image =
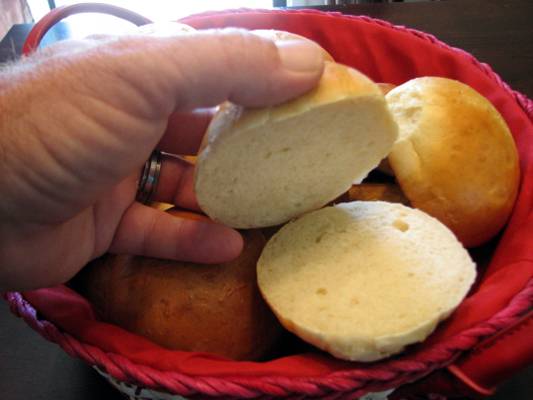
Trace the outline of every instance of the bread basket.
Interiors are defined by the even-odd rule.
[[[533,361],[533,204],[533,101],[513,90],[488,66],[464,51],[449,46],[428,34],[367,17],[307,10],[283,11],[241,9],[195,15],[180,21],[199,29],[229,27],[285,30],[308,37],[323,46],[338,62],[355,67],[376,81],[398,84],[418,76],[443,76],[459,80],[473,87],[490,100],[503,116],[510,127],[519,150],[521,173],[521,187],[513,213],[503,233],[485,247],[473,250],[474,259],[478,261],[480,278],[467,298],[448,321],[440,326],[424,343],[410,347],[400,355],[378,362],[364,364],[340,361],[320,352],[293,354],[263,362],[238,362],[207,354],[170,351],[112,325],[98,321],[89,303],[66,286],[62,286],[21,293],[9,292],[5,296],[12,310],[45,338],[56,343],[70,355],[82,359],[132,399],[225,398],[268,398],[272,397],[337,399],[360,398],[413,398],[418,395],[446,396],[489,395],[497,383]],[[33,50],[50,27],[64,17],[79,12],[96,11],[114,14],[141,24],[149,22],[146,18],[115,7],[95,4],[78,4],[56,9],[35,25],[24,47],[26,53]]]

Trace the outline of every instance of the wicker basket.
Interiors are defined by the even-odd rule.
[[[62,347],[66,352],[87,362],[116,387],[132,399],[166,399],[218,397],[223,398],[315,397],[324,399],[349,398],[383,399],[396,388],[391,397],[403,398],[413,394],[431,391],[436,396],[472,392],[489,394],[502,369],[510,371],[533,362],[533,341],[526,338],[533,336],[533,191],[533,101],[513,90],[488,66],[464,51],[450,47],[430,35],[367,17],[308,11],[235,10],[191,16],[181,21],[200,29],[232,26],[253,29],[277,29],[291,31],[315,40],[331,53],[337,61],[357,68],[376,81],[399,84],[413,77],[433,75],[450,77],[468,84],[487,97],[500,111],[510,126],[519,150],[522,175],[521,188],[515,209],[503,235],[490,246],[490,262],[479,271],[481,278],[472,292],[450,320],[440,326],[424,344],[411,347],[399,356],[368,364],[337,362],[323,354],[298,354],[262,363],[238,362],[194,354],[194,369],[187,368],[187,354],[150,347],[166,357],[141,357],[127,346],[119,347],[108,342],[105,337],[88,337],[84,329],[70,320],[50,312],[51,307],[76,307],[65,286],[24,293],[7,293],[6,297],[13,311],[44,337]],[[84,4],[57,9],[37,24],[27,40],[24,51],[31,51],[50,27],[65,16],[78,12],[101,11],[125,17],[138,24],[149,22],[144,18],[110,6]],[[493,362],[499,345],[513,343],[507,347],[509,360]],[[81,314],[87,324],[101,325],[88,310]],[[139,338],[135,349],[148,345]],[[112,327],[117,335],[127,335],[117,327]],[[174,356],[173,352],[180,361],[173,364]]]

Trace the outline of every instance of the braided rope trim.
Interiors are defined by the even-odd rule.
[[[219,397],[264,398],[283,396],[298,398],[305,396],[314,396],[329,400],[338,399],[357,398],[371,391],[381,391],[413,381],[449,364],[464,351],[469,350],[483,339],[514,324],[520,317],[522,313],[533,305],[533,278],[511,301],[508,306],[487,320],[454,336],[411,355],[406,355],[382,363],[372,364],[365,368],[335,372],[322,377],[286,377],[280,376],[240,377],[190,376],[170,371],[161,371],[148,366],[135,364],[125,357],[114,353],[106,353],[94,346],[79,341],[67,333],[61,332],[53,323],[38,318],[36,310],[18,292],[10,292],[5,295],[14,313],[20,316],[35,330],[48,340],[58,344],[70,355],[102,369],[118,380],[186,396],[206,395]],[[440,41],[432,35],[412,29],[394,25],[388,22],[364,16],[351,16],[338,13],[326,13],[314,10],[269,11],[240,9],[230,12],[245,12],[319,14],[337,18],[344,18],[363,21],[412,34],[435,45],[458,53],[470,60],[481,72],[498,83],[503,89],[509,93],[526,113],[531,121],[533,117],[533,102],[524,95],[511,89],[492,69],[489,65],[480,62],[469,53],[461,49],[454,48]]]
[[[336,372],[320,377],[290,377],[276,376],[242,377],[191,376],[171,371],[161,371],[149,366],[136,364],[120,354],[107,353],[92,345],[79,341],[67,333],[61,332],[53,323],[38,318],[36,309],[17,292],[10,292],[5,295],[13,312],[24,319],[30,326],[48,340],[59,345],[70,355],[81,359],[91,365],[99,367],[118,380],[183,396],[206,395],[220,397],[260,398],[267,397],[291,396],[297,398],[302,395],[319,397],[324,399],[357,398],[369,392],[381,391],[399,386],[405,383],[414,381],[450,363],[464,351],[469,350],[483,339],[516,323],[525,311],[533,305],[533,279],[531,279],[523,290],[512,299],[508,306],[487,320],[454,336],[434,345],[427,349],[422,349],[414,354],[408,354],[382,363],[370,364],[364,368]]]

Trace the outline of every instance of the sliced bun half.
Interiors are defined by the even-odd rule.
[[[412,80],[390,91],[386,96],[389,106],[400,129],[400,136],[388,158],[389,162],[404,193],[414,207],[421,209],[437,218],[449,227],[467,247],[480,245],[495,235],[503,226],[511,213],[519,186],[519,166],[517,150],[508,126],[497,110],[487,99],[465,84],[447,78],[427,77]]]
[[[319,208],[348,190],[354,182],[358,183],[388,154],[397,136],[397,128],[389,112],[383,95],[377,85],[359,72],[343,65],[326,62],[325,71],[317,87],[298,99],[267,109],[247,109],[227,103],[220,107],[207,131],[203,149],[198,156],[195,173],[195,190],[199,204],[203,211],[213,219],[236,228],[266,227],[281,224],[308,211]]]
[[[258,262],[258,285],[265,299],[284,326],[303,339],[339,358],[357,361],[375,361],[399,352],[407,345],[424,340],[434,329],[438,322],[449,316],[469,291],[476,275],[475,266],[467,252],[449,229],[437,220],[421,211],[398,204],[383,202],[364,202],[356,201],[314,211],[286,225],[269,240]]]

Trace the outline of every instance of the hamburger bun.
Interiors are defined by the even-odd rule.
[[[274,41],[287,41],[298,40],[311,41],[311,40],[303,36],[289,32],[277,30],[269,29],[261,29],[257,30],[252,30],[251,33],[266,38],[270,39]],[[325,61],[334,61],[333,57],[324,49],[321,47]],[[316,44],[318,43],[312,42]]]
[[[397,85],[389,83],[377,83],[378,86],[384,95],[385,95],[397,86]]]
[[[391,176],[395,175],[389,163],[387,158],[384,158],[380,163],[377,168],[380,172],[384,173],[390,176]],[[384,95],[385,95],[389,92],[396,87],[396,85],[389,83],[377,83],[378,86]]]
[[[82,292],[93,305],[103,320],[145,337],[165,348],[186,351],[211,353],[237,360],[258,360],[270,352],[282,331],[281,327],[259,293],[256,280],[256,262],[265,243],[263,235],[258,231],[243,232],[245,244],[241,256],[234,261],[218,265],[207,265],[163,260],[127,255],[107,255],[94,261],[86,267],[81,276]],[[192,214],[170,211],[174,215],[189,218]]]
[[[349,190],[347,194],[347,201],[383,201],[395,203],[400,203],[405,205],[409,205],[408,199],[406,198],[398,185],[390,183],[364,183],[357,185],[353,185]]]
[[[326,62],[323,75],[316,88],[299,98],[274,107],[259,109],[247,109],[228,103],[222,105],[209,126],[203,148],[198,155],[195,172],[195,192],[201,209],[214,220],[235,228],[252,228],[278,225],[304,213],[321,207],[347,191],[353,183],[359,183],[388,154],[397,136],[397,128],[389,112],[383,95],[376,84],[356,70],[336,63]]]
[[[285,327],[306,341],[342,359],[357,361],[375,361],[399,352],[407,345],[424,340],[434,329],[438,322],[449,316],[466,295],[475,279],[475,266],[468,253],[449,229],[437,220],[421,211],[398,204],[374,201],[344,203],[309,213],[286,225],[269,240],[258,262],[258,285],[265,299]]]
[[[390,91],[385,97],[399,127],[399,137],[388,158],[389,162],[404,193],[413,206],[422,210],[437,218],[451,229],[466,247],[481,245],[495,235],[505,224],[512,210],[517,194],[519,183],[519,166],[517,150],[512,136],[503,118],[489,101],[467,85],[451,79],[432,77],[414,79]]]

